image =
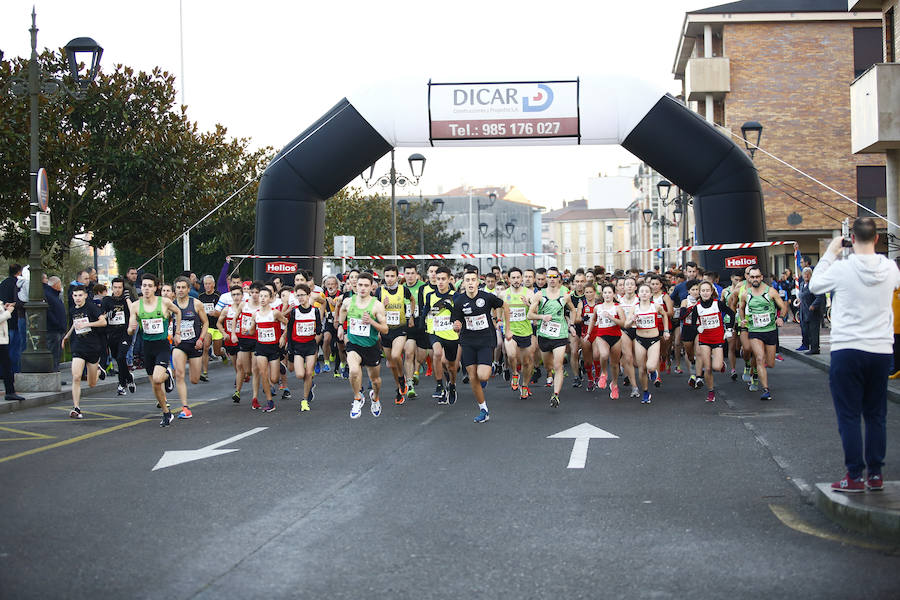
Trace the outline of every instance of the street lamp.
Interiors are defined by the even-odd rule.
[[[391,148],[391,167],[389,173],[381,176],[374,182],[369,182],[373,178],[375,165],[371,165],[368,170],[368,176],[365,170],[360,176],[368,188],[372,188],[377,184],[384,188],[390,185],[391,191],[391,249],[392,255],[397,255],[396,238],[396,201],[395,192],[396,186],[404,187],[408,185],[417,185],[423,173],[426,160],[424,156],[418,153],[410,155],[408,160],[413,177],[398,173],[395,167],[395,150]]]
[[[468,254],[469,252],[470,246],[469,242],[462,242],[461,245],[462,253],[464,254]]]
[[[658,195],[662,206],[676,205],[673,211],[673,225],[678,226],[680,221],[681,227],[681,234],[682,240],[679,244],[683,246],[687,245],[687,227],[688,223],[687,214],[687,207],[692,204],[691,196],[680,189],[674,198],[668,200],[668,197],[672,187],[672,183],[664,179],[657,183]],[[682,266],[686,261],[686,252],[682,252]]]
[[[30,250],[28,263],[30,273],[29,300],[25,305],[29,341],[22,355],[21,369],[23,373],[53,374],[53,359],[47,345],[46,328],[47,305],[44,301],[42,282],[43,271],[41,253],[41,243],[37,227],[39,210],[45,210],[38,193],[40,165],[39,156],[39,96],[51,97],[62,91],[77,100],[85,99],[87,89],[97,76],[103,50],[92,38],[82,37],[73,39],[64,47],[68,58],[69,72],[76,86],[73,91],[61,79],[49,76],[42,72],[38,61],[36,11],[32,9],[31,48],[27,79],[12,77],[4,88],[3,92],[19,98],[28,97],[30,112],[30,172],[31,178],[30,195],[31,215]],[[40,391],[49,386],[51,392],[60,389],[58,377],[54,383],[40,382],[36,379],[22,388]],[[84,63],[89,65],[87,76],[83,79],[79,73],[80,56],[84,56]],[[41,187],[46,189],[45,182],[41,181]]]
[[[504,225],[505,232],[499,228],[499,215],[495,214],[495,225],[493,231],[489,231],[489,224],[482,221],[479,225],[480,234],[482,238],[494,238],[495,242],[495,254],[499,255],[500,251],[499,247],[501,238],[512,239],[516,225],[513,221],[509,221]],[[497,266],[501,265],[500,257],[497,255]]]
[[[444,206],[444,199],[436,198],[430,202],[423,199],[420,191],[419,201],[416,210],[419,212],[420,254],[424,255],[425,251],[424,240],[424,234],[425,208],[429,203],[435,208],[438,216],[442,214]],[[408,215],[411,207],[410,202],[406,199],[400,199],[397,204],[403,214]],[[425,272],[424,261],[422,258],[422,272]]]
[[[758,121],[747,121],[741,127],[741,133],[745,143],[745,145],[750,154],[751,160],[753,160],[761,138],[763,127]],[[748,134],[750,138],[748,141]],[[755,140],[753,139],[755,135]]]

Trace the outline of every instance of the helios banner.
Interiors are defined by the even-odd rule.
[[[429,83],[430,136],[432,140],[458,140],[579,137],[579,81],[574,80],[497,83]]]

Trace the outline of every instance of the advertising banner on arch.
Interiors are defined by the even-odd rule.
[[[579,116],[579,81],[563,81],[504,82],[498,83],[429,83],[430,136],[432,141],[475,140],[546,139],[561,138],[560,143],[576,143],[580,135]]]

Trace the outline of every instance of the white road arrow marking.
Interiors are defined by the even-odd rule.
[[[221,447],[236,441],[255,434],[267,429],[267,427],[258,427],[222,441],[196,450],[184,451],[166,451],[152,470],[154,471],[184,463],[208,458],[237,451],[240,449],[218,449]]]
[[[619,437],[602,429],[596,427],[588,423],[582,423],[582,424],[552,435],[547,438],[566,438],[575,440],[567,469],[580,469],[585,467],[590,439],[595,438],[619,439]]]

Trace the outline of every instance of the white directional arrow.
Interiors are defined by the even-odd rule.
[[[258,427],[251,430],[216,443],[196,450],[182,451],[166,451],[152,470],[154,471],[184,463],[208,458],[237,451],[240,449],[219,449],[220,447],[255,434],[267,429],[267,427]]]
[[[584,423],[547,437],[549,438],[566,438],[575,440],[567,469],[579,469],[584,468],[586,462],[590,439],[596,438],[619,439],[618,436],[596,427],[588,423]]]

